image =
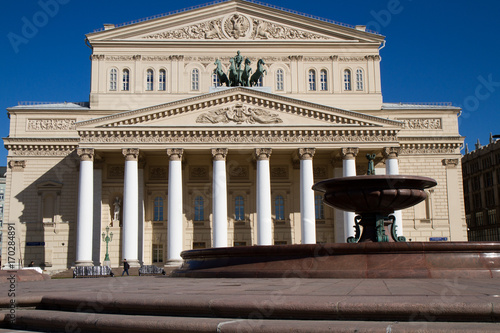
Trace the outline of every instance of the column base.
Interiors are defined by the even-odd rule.
[[[127,261],[132,269],[132,267],[141,267],[141,265],[138,259],[127,259]]]
[[[180,267],[182,265],[183,261],[182,259],[169,259],[171,260],[167,260],[164,266],[167,267]]]
[[[80,261],[75,261],[75,266],[94,266],[93,261],[91,260],[78,260]]]

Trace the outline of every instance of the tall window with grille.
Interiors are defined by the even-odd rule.
[[[196,196],[194,202],[194,221],[204,221],[204,198],[201,196]]]
[[[282,69],[278,69],[276,73],[276,90],[279,91],[283,91],[284,89],[284,73]]]
[[[316,89],[316,74],[315,70],[309,70],[308,75],[308,80],[309,84],[308,86],[310,91],[315,91]]]
[[[154,88],[154,73],[152,69],[148,69],[146,74],[147,78],[146,89],[148,91],[152,91]]]
[[[320,73],[320,90],[323,91],[327,91],[328,89],[327,72],[326,70],[321,70]]]
[[[163,262],[163,244],[153,244],[152,247],[153,252],[152,255],[152,262],[155,263],[159,263]]]
[[[200,90],[199,89],[199,70],[197,69],[193,69],[191,73],[191,90],[196,91]]]
[[[163,91],[167,90],[166,89],[166,71],[163,69],[162,68],[159,72],[159,79],[158,86],[158,90]]]
[[[162,197],[158,196],[159,197],[155,197],[154,201],[153,216],[153,221],[163,221],[163,215],[164,201]]]
[[[321,195],[315,195],[315,218],[318,220],[322,220],[325,218],[324,215],[323,196]]]
[[[283,221],[284,219],[284,200],[283,196],[279,195],[278,194],[275,198],[275,219],[278,221]]]
[[[492,210],[488,210],[488,224],[496,224],[497,220],[497,218],[496,209],[490,209]]]
[[[242,196],[237,196],[235,199],[235,220],[238,221],[243,221],[245,220],[245,216],[244,199]]]
[[[122,90],[125,91],[129,91],[130,89],[130,73],[128,69],[124,69],[122,73]]]
[[[117,75],[118,73],[116,68],[112,68],[110,72],[110,85],[109,87],[110,91],[116,91],[117,89]]]
[[[363,70],[361,69],[357,69],[356,72],[356,89],[357,91],[361,91],[364,89],[363,76]]]
[[[350,91],[352,90],[351,81],[351,70],[347,69],[345,69],[344,72],[344,90],[346,91]]]

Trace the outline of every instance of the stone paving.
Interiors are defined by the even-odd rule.
[[[20,321],[36,321],[39,328],[49,327],[54,319],[72,321],[84,331],[104,331],[114,323],[119,326],[124,320],[124,313],[137,319],[130,326],[151,324],[147,331],[180,332],[285,332],[287,328],[299,332],[346,332],[355,330],[362,332],[500,332],[500,292],[500,279],[473,280],[465,279],[317,279],[210,279],[174,278],[161,276],[58,279],[18,283],[16,289],[17,315]],[[4,309],[9,301],[6,290],[0,298],[0,303]],[[21,307],[39,305],[39,310],[25,310]],[[85,322],[90,315],[86,312],[92,312],[93,323]],[[23,328],[34,330],[32,326],[28,325]]]

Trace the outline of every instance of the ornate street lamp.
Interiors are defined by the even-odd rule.
[[[110,260],[108,250],[108,245],[110,241],[111,243],[113,236],[113,232],[109,233],[109,226],[107,226],[105,230],[106,230],[106,233],[103,232],[102,235],[102,239],[106,244],[106,252],[104,261],[104,265],[106,265],[107,262],[109,267],[110,263]]]

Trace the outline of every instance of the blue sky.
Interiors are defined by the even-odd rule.
[[[310,1],[280,0],[269,0],[265,3],[353,25],[364,25],[386,36],[387,44],[381,52],[382,89],[384,102],[450,102],[463,108],[459,121],[460,134],[465,136],[471,150],[478,137],[483,145],[488,142],[489,133],[500,134],[500,29],[498,25],[498,16],[500,12],[500,1],[486,0],[433,0],[320,0]],[[208,1],[185,0],[178,1],[143,0],[139,1],[123,0],[25,0],[2,2],[0,13],[1,25],[0,102],[0,137],[6,137],[9,133],[8,120],[5,108],[17,105],[18,101],[88,101],[90,85],[90,50],[84,43],[85,34],[102,27],[103,23],[121,23],[192,6],[203,4]],[[0,165],[5,165],[7,152],[2,146],[0,150]],[[37,23],[31,31],[25,26]]]

